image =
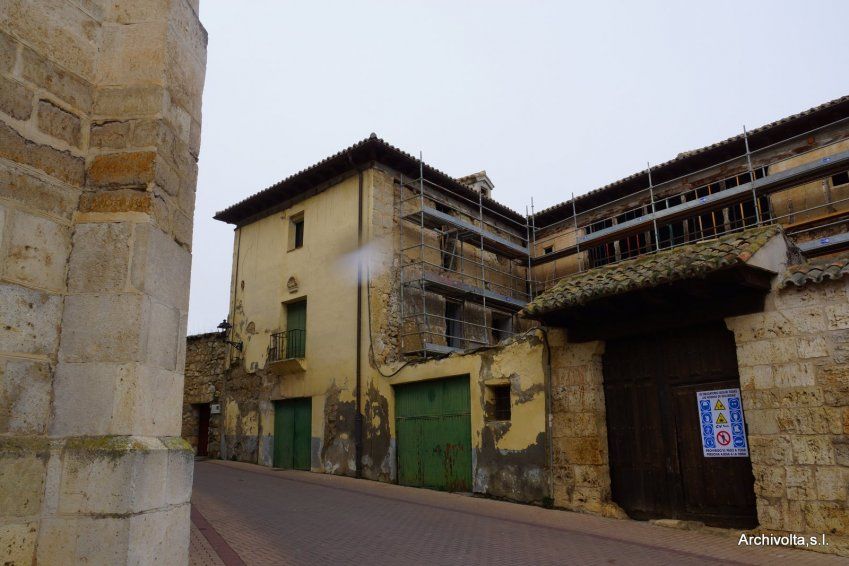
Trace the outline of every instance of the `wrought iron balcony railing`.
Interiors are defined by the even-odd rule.
[[[274,362],[289,359],[305,358],[306,331],[303,329],[292,329],[271,334],[270,339],[269,353],[268,362]]]

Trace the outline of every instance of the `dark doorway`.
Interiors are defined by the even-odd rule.
[[[736,528],[750,528],[757,525],[752,468],[750,458],[707,458],[703,456],[696,396],[696,392],[739,387],[736,352],[733,334],[726,329],[723,322],[607,341],[604,357],[604,383],[613,499],[634,519],[673,518],[703,521],[710,525]]]
[[[207,457],[208,455],[209,432],[210,414],[210,404],[196,404],[198,419],[197,448],[196,453],[197,457]]]

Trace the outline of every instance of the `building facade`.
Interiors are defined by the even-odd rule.
[[[789,532],[826,532],[834,539],[830,550],[845,549],[849,513],[847,503],[845,338],[849,305],[843,260],[849,216],[849,98],[842,98],[675,159],[525,218],[492,199],[493,184],[484,172],[454,179],[373,136],[219,213],[215,218],[235,225],[227,352],[220,387],[220,457],[272,466],[352,475],[415,486],[463,491],[620,517],[696,520],[710,525]],[[737,396],[727,439],[739,448],[734,457],[706,456],[727,438],[701,425],[698,400],[721,390]]]

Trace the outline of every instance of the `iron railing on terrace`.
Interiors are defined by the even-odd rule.
[[[285,331],[277,332],[271,334],[268,358],[268,362],[275,362],[288,359],[305,358],[306,331],[303,329],[291,329]]]

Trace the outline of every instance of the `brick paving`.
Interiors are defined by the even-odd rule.
[[[847,560],[828,555],[778,547],[738,547],[739,532],[712,530],[688,531],[662,527],[643,522],[617,520],[472,497],[306,472],[277,471],[255,465],[218,461],[197,463],[192,502],[205,521],[247,565],[301,565],[346,563],[375,565],[422,564],[456,565],[571,564],[845,564]],[[201,546],[196,547],[193,528],[192,565],[220,563],[195,561]]]
[[[189,566],[226,566],[212,546],[196,525],[192,524],[190,534],[190,553]]]

